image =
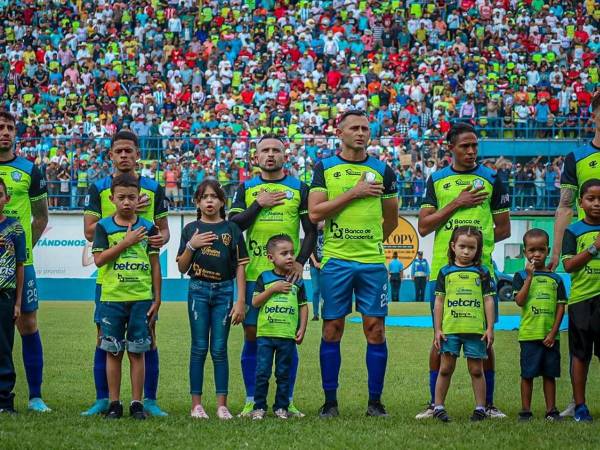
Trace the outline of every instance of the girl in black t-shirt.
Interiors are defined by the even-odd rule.
[[[183,228],[177,260],[179,271],[190,276],[188,296],[188,310],[192,339],[190,363],[190,391],[192,395],[192,404],[191,417],[202,419],[209,418],[201,404],[202,396],[204,365],[209,347],[213,363],[218,407],[216,416],[225,420],[233,418],[227,407],[228,380],[229,376],[227,346],[230,324],[237,325],[245,319],[245,276],[244,267],[248,260],[243,234],[236,224],[225,220],[225,194],[217,180],[205,180],[198,187],[194,195],[194,200],[198,209],[198,219]],[[237,283],[237,302],[233,305],[234,279]]]

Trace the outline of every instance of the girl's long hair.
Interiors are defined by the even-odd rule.
[[[477,266],[481,265],[482,250],[483,244],[483,238],[482,234],[480,230],[473,226],[459,226],[454,229],[451,236],[449,245],[448,250],[448,261],[451,265],[455,264],[456,256],[451,244],[456,242],[460,236],[466,236],[475,237],[477,241],[477,249],[473,260],[473,264]]]
[[[456,256],[451,244],[456,242],[460,236],[466,236],[475,237],[477,244],[477,249],[473,261],[473,265],[477,267],[481,275],[482,281],[487,281],[490,275],[487,271],[483,270],[482,265],[483,237],[482,232],[477,228],[473,226],[459,226],[453,230],[448,249],[448,258],[449,264],[454,265],[455,263]]]
[[[225,219],[226,217],[225,209],[226,199],[225,193],[220,184],[217,180],[211,179],[206,179],[200,183],[195,192],[193,197],[195,202],[198,203],[204,194],[207,188],[211,188],[216,194],[218,198],[223,204],[220,210],[220,215],[222,219]],[[197,208],[197,220],[200,220],[202,215],[200,208]]]

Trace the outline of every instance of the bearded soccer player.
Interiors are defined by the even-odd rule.
[[[137,136],[129,130],[121,130],[114,135],[109,153],[114,169],[114,174],[99,180],[90,186],[85,204],[84,217],[84,233],[87,240],[93,241],[96,225],[99,220],[114,215],[115,205],[110,199],[113,176],[129,172],[137,178],[136,163],[140,156]],[[140,199],[136,212],[140,216],[154,223],[158,229],[158,233],[148,238],[150,245],[155,248],[160,248],[168,242],[170,236],[167,217],[168,213],[168,202],[165,198],[164,189],[154,180],[140,175]],[[97,327],[98,339],[95,351],[93,372],[96,390],[96,402],[81,415],[88,416],[106,412],[109,406],[108,395],[108,385],[106,371],[106,352],[100,348],[100,318],[98,310],[104,271],[101,268],[98,272],[95,297],[96,304],[94,318]],[[152,321],[149,325],[152,342],[152,346],[145,356],[144,411],[151,416],[167,416],[156,403],[159,374],[159,361],[155,330],[156,322]],[[115,280],[106,280],[107,283]]]
[[[264,271],[273,269],[267,255],[266,244],[271,237],[277,234],[288,234],[294,242],[294,248],[299,249],[294,266],[288,275],[288,281],[293,283],[302,278],[304,265],[314,250],[316,241],[316,226],[311,223],[308,217],[308,186],[294,177],[285,175],[283,168],[285,157],[285,145],[278,137],[267,135],[259,139],[256,152],[259,166],[261,170],[260,175],[241,184],[236,193],[230,212],[230,220],[236,223],[242,230],[246,230],[246,240],[250,261],[246,268],[246,298],[247,310],[244,326],[245,339],[241,357],[242,372],[246,391],[246,402],[240,416],[247,417],[254,408],[255,377],[257,361],[256,356],[257,352],[256,333],[258,310],[252,306],[252,297],[258,276]],[[304,416],[293,403],[293,394],[298,366],[298,354],[295,348],[290,373],[290,404],[288,408],[288,414],[298,417]],[[300,224],[305,235],[300,247]]]
[[[36,277],[33,261],[33,248],[46,228],[48,221],[48,210],[46,184],[38,168],[31,162],[24,158],[15,155],[13,149],[16,132],[16,119],[7,111],[0,111],[0,175],[6,184],[10,200],[6,205],[4,212],[6,216],[18,219],[25,231],[26,241],[26,261],[23,268],[25,273],[21,315],[15,323],[22,338],[22,349],[25,371],[29,389],[29,409],[38,412],[47,412],[51,411],[41,398],[41,388],[43,377],[43,352],[41,340],[37,325],[38,298]]]
[[[427,290],[433,315],[434,297],[433,293],[440,268],[448,263],[448,248],[453,229],[463,225],[475,226],[482,231],[483,241],[482,264],[494,275],[492,256],[495,243],[510,237],[509,196],[506,187],[494,171],[477,163],[478,139],[473,127],[464,123],[457,123],[449,131],[446,138],[449,149],[453,156],[452,164],[441,170],[434,172],[428,179],[425,197],[419,214],[418,227],[421,237],[435,232],[431,272]],[[486,414],[491,418],[507,417],[493,405],[495,381],[495,356],[491,346],[488,350],[488,357],[484,362],[484,370],[486,382]],[[416,416],[416,419],[433,418],[433,402],[437,377],[440,365],[440,356],[432,345],[429,358],[430,372],[430,387],[431,401],[426,410]],[[498,316],[498,300],[496,295],[495,300],[496,308],[495,313],[496,321]]]
[[[595,125],[595,134],[592,141],[568,154],[565,159],[561,177],[560,200],[555,215],[553,249],[549,268],[555,271],[559,263],[563,237],[566,229],[571,223],[573,216],[573,209],[576,205],[576,200],[579,196],[579,190],[585,182],[595,178],[600,178],[600,92],[593,97],[591,104],[591,117]],[[561,414],[562,417],[574,416],[575,404],[573,400]],[[581,207],[577,205],[578,218],[582,220],[585,215]]]
[[[367,155],[366,148],[370,131],[368,119],[363,112],[351,110],[340,116],[336,133],[341,142],[341,154],[322,160],[315,167],[309,199],[309,217],[315,223],[325,219],[323,254],[321,265],[320,286],[323,299],[322,313],[323,323],[320,357],[321,371],[325,402],[318,413],[322,419],[339,416],[337,397],[338,380],[341,364],[340,345],[344,330],[346,316],[352,312],[353,295],[356,302],[356,310],[362,314],[363,329],[367,342],[366,358],[369,400],[367,410],[367,416],[388,416],[381,399],[388,357],[384,319],[388,312],[387,299],[387,271],[383,243],[396,227],[398,222],[398,205],[396,179],[392,169],[384,163]]]

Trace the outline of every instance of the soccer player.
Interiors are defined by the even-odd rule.
[[[453,161],[451,165],[432,174],[427,181],[426,194],[419,214],[418,227],[421,237],[435,232],[433,254],[430,278],[427,289],[432,309],[434,302],[433,293],[439,270],[446,264],[448,245],[454,228],[464,225],[470,225],[480,229],[483,235],[483,245],[482,264],[490,273],[494,274],[492,259],[494,243],[510,237],[509,196],[506,187],[497,176],[496,172],[477,163],[478,139],[472,126],[464,123],[457,123],[449,131],[446,138],[448,146],[453,155]],[[490,418],[501,418],[506,416],[494,406],[493,399],[495,380],[495,359],[493,349],[491,346],[488,350],[488,357],[484,362],[484,370],[486,382],[486,412]],[[416,416],[417,419],[432,418],[434,413],[432,404],[434,400],[436,383],[440,365],[440,357],[437,351],[432,347],[429,360],[430,372],[430,389],[431,401],[426,410]],[[497,297],[495,317],[498,318]]]
[[[135,171],[136,163],[140,156],[137,136],[129,130],[121,130],[113,136],[109,154],[114,168],[114,174],[99,180],[91,185],[85,202],[84,219],[84,233],[88,241],[93,241],[96,225],[99,220],[114,215],[115,207],[110,198],[110,188],[114,176],[126,173],[138,177]],[[167,217],[168,211],[168,202],[165,198],[163,188],[154,180],[141,176],[139,180],[141,191],[140,199],[136,213],[141,217],[154,223],[158,229],[158,234],[149,237],[150,244],[155,248],[159,248],[168,242],[170,236]],[[106,353],[100,346],[101,335],[99,309],[103,274],[105,270],[100,269],[98,273],[95,298],[96,306],[94,317],[98,334],[97,346],[95,351],[93,371],[96,389],[96,402],[81,415],[93,415],[107,411],[109,406],[108,397],[108,387],[106,375]],[[155,329],[155,321],[150,323],[152,342],[152,349],[145,353],[145,362],[144,407],[146,413],[153,416],[163,416],[167,414],[157,406],[156,397],[159,375],[159,363]]]
[[[0,177],[0,318],[0,413],[15,413],[14,404],[14,395],[13,391],[16,379],[15,369],[12,356],[14,340],[14,321],[19,317],[21,309],[24,275],[24,263],[26,259],[26,250],[25,233],[20,223],[15,218],[9,218],[4,215],[5,204],[10,200],[4,180]]]
[[[566,272],[571,274],[571,288],[568,301],[569,323],[569,348],[571,356],[571,377],[575,404],[574,419],[579,422],[592,421],[592,417],[586,405],[586,388],[589,365],[594,354],[600,358],[600,179],[591,179],[582,184],[579,194],[579,203],[585,214],[583,219],[568,226],[563,237],[562,250],[562,260]]]
[[[388,416],[381,401],[388,355],[385,334],[384,318],[387,314],[387,272],[383,243],[398,224],[398,203],[395,176],[391,168],[384,163],[367,155],[366,148],[369,138],[369,121],[362,111],[350,110],[340,116],[336,132],[341,142],[341,154],[322,160],[315,167],[309,200],[309,217],[315,223],[325,219],[323,255],[321,270],[322,313],[323,325],[320,353],[322,384],[325,396],[325,404],[320,408],[319,417],[326,418],[338,416],[337,390],[341,360],[340,343],[344,332],[345,316],[352,311],[353,295],[356,300],[356,310],[362,314],[363,328],[367,343],[366,361],[367,365],[369,398],[367,416]]]
[[[555,213],[553,250],[549,266],[549,270],[554,270],[558,267],[564,232],[573,219],[573,211],[579,191],[584,182],[599,176],[600,164],[600,92],[593,97],[591,104],[591,116],[595,125],[595,134],[592,141],[570,153],[566,156],[561,177],[561,184],[559,205]],[[573,416],[575,411],[575,404],[573,400],[560,415],[564,417]],[[583,209],[577,204],[578,218],[583,220],[584,214]]]
[[[18,219],[25,231],[27,253],[27,259],[24,265],[24,289],[20,316],[15,323],[22,338],[22,353],[29,390],[29,409],[38,412],[47,412],[51,411],[41,398],[41,388],[43,377],[43,353],[42,344],[37,324],[38,297],[35,270],[33,264],[33,248],[46,228],[48,221],[48,212],[46,184],[39,169],[31,162],[24,158],[15,155],[13,149],[16,133],[16,119],[7,111],[0,111],[0,176],[6,183],[10,200],[6,205],[4,212],[6,216]]]
[[[245,341],[241,356],[241,364],[246,393],[246,402],[240,416],[247,417],[254,409],[255,378],[257,361],[256,329],[258,309],[252,306],[252,297],[259,274],[272,267],[267,254],[266,246],[268,239],[277,234],[287,234],[292,238],[297,254],[295,263],[288,273],[288,281],[294,283],[302,278],[303,268],[315,247],[317,233],[316,228],[308,218],[308,186],[295,178],[285,175],[283,168],[285,157],[285,145],[278,136],[265,135],[258,141],[256,153],[260,170],[260,175],[240,185],[235,195],[230,213],[230,220],[236,223],[243,231],[247,229],[246,240],[250,261],[246,268],[246,303],[248,307],[244,323]],[[290,404],[287,412],[292,416],[302,417],[303,415],[293,403],[293,394],[298,364],[298,355],[295,349],[290,376]],[[299,240],[300,223],[305,235],[301,246]]]

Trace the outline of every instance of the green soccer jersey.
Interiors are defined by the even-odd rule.
[[[152,279],[149,254],[158,254],[159,250],[150,246],[147,238],[128,248],[114,260],[106,264],[102,286],[101,301],[108,302],[120,302],[153,300]],[[116,245],[126,237],[127,227],[117,225],[113,217],[101,219],[97,224],[91,253],[98,253]],[[135,230],[141,227],[145,228],[149,237],[156,234],[156,228],[153,223],[139,216],[137,220],[131,228]]]
[[[10,161],[0,162],[0,176],[5,182],[10,200],[5,206],[4,210],[4,214],[9,217],[17,219],[21,224],[25,233],[26,243],[26,260],[25,265],[33,265],[32,218],[31,203],[40,200],[44,200],[47,196],[46,182],[42,176],[40,171],[33,163],[26,159],[21,157],[15,157]]]
[[[307,304],[305,289],[302,280],[298,280],[293,286],[289,293],[278,293],[270,297],[259,309],[257,323],[257,337],[274,337],[279,338],[294,339],[299,325],[299,311],[300,307]],[[285,277],[277,274],[272,270],[261,273],[257,279],[254,292],[254,296],[264,291],[278,281],[285,281]]]
[[[566,290],[562,278],[558,275],[552,272],[535,271],[533,277],[528,296],[521,312],[518,340],[523,341],[543,340],[551,330],[554,324],[556,317],[557,303],[567,303]],[[524,284],[527,274],[524,270],[515,274],[513,281],[513,287],[515,296],[520,291]],[[556,339],[560,338],[558,333]]]
[[[84,214],[96,216],[100,219],[111,217],[115,214],[116,210],[114,203],[110,200],[111,192],[112,176],[108,176],[95,182],[89,187],[87,195],[85,199]],[[147,195],[150,200],[148,207],[142,211],[138,211],[139,216],[153,223],[158,219],[168,216],[168,201],[165,197],[164,190],[157,182],[149,178],[141,176],[140,179],[140,195]],[[103,275],[106,269],[102,268],[98,270],[97,283],[102,284]]]
[[[397,197],[396,179],[392,169],[383,162],[371,157],[359,162],[345,160],[338,155],[323,160],[315,166],[311,191],[323,192],[327,194],[327,199],[332,200],[355,186],[364,173],[367,181],[378,182],[383,184],[384,189],[381,197],[368,197],[354,200],[336,215],[327,219],[324,230],[323,265],[331,258],[356,261],[362,263],[386,263],[383,245],[383,214],[382,199]]]
[[[568,154],[565,159],[563,170],[561,177],[561,188],[566,188],[574,190],[575,194],[574,198],[578,198],[579,189],[587,180],[600,178],[600,148],[596,147],[590,142],[590,143]],[[579,220],[583,219],[586,215],[578,204],[577,208]]]
[[[469,266],[461,267],[454,265],[445,265],[438,272],[435,295],[444,297],[444,304],[442,320],[442,333],[447,334],[454,334],[467,333],[483,335],[486,329],[486,323],[484,297],[495,295],[495,285],[489,271],[484,267]]]
[[[571,273],[571,286],[568,304],[571,305],[600,295],[600,254],[593,257],[584,267],[577,271]],[[591,225],[582,220],[569,225],[564,233],[562,247],[562,261],[571,258],[587,249],[595,240],[600,231],[600,225]]]
[[[267,181],[258,176],[241,184],[236,193],[230,211],[232,215],[246,210],[255,202],[258,195],[263,189],[269,192],[285,192],[286,196],[282,205],[261,209],[252,225],[246,231],[246,243],[250,260],[246,268],[246,281],[256,281],[261,273],[270,269],[272,265],[267,256],[266,245],[270,237],[277,234],[288,234],[293,241],[295,250],[297,255],[300,249],[300,241],[299,236],[301,217],[307,214],[308,198],[308,189],[307,185],[292,177],[288,176],[278,181]]]
[[[463,172],[456,171],[450,166],[435,172],[428,179],[425,197],[421,208],[433,208],[439,211],[456,199],[467,186],[482,187],[488,195],[487,199],[479,206],[461,208],[455,211],[448,221],[440,226],[435,232],[432,263],[431,268],[431,280],[435,280],[441,267],[447,264],[447,254],[451,237],[453,230],[459,226],[473,226],[481,230],[483,237],[483,243],[482,262],[492,275],[494,272],[492,258],[492,253],[494,249],[494,215],[509,211],[510,201],[507,188],[497,176],[497,172],[478,164],[474,169]]]

